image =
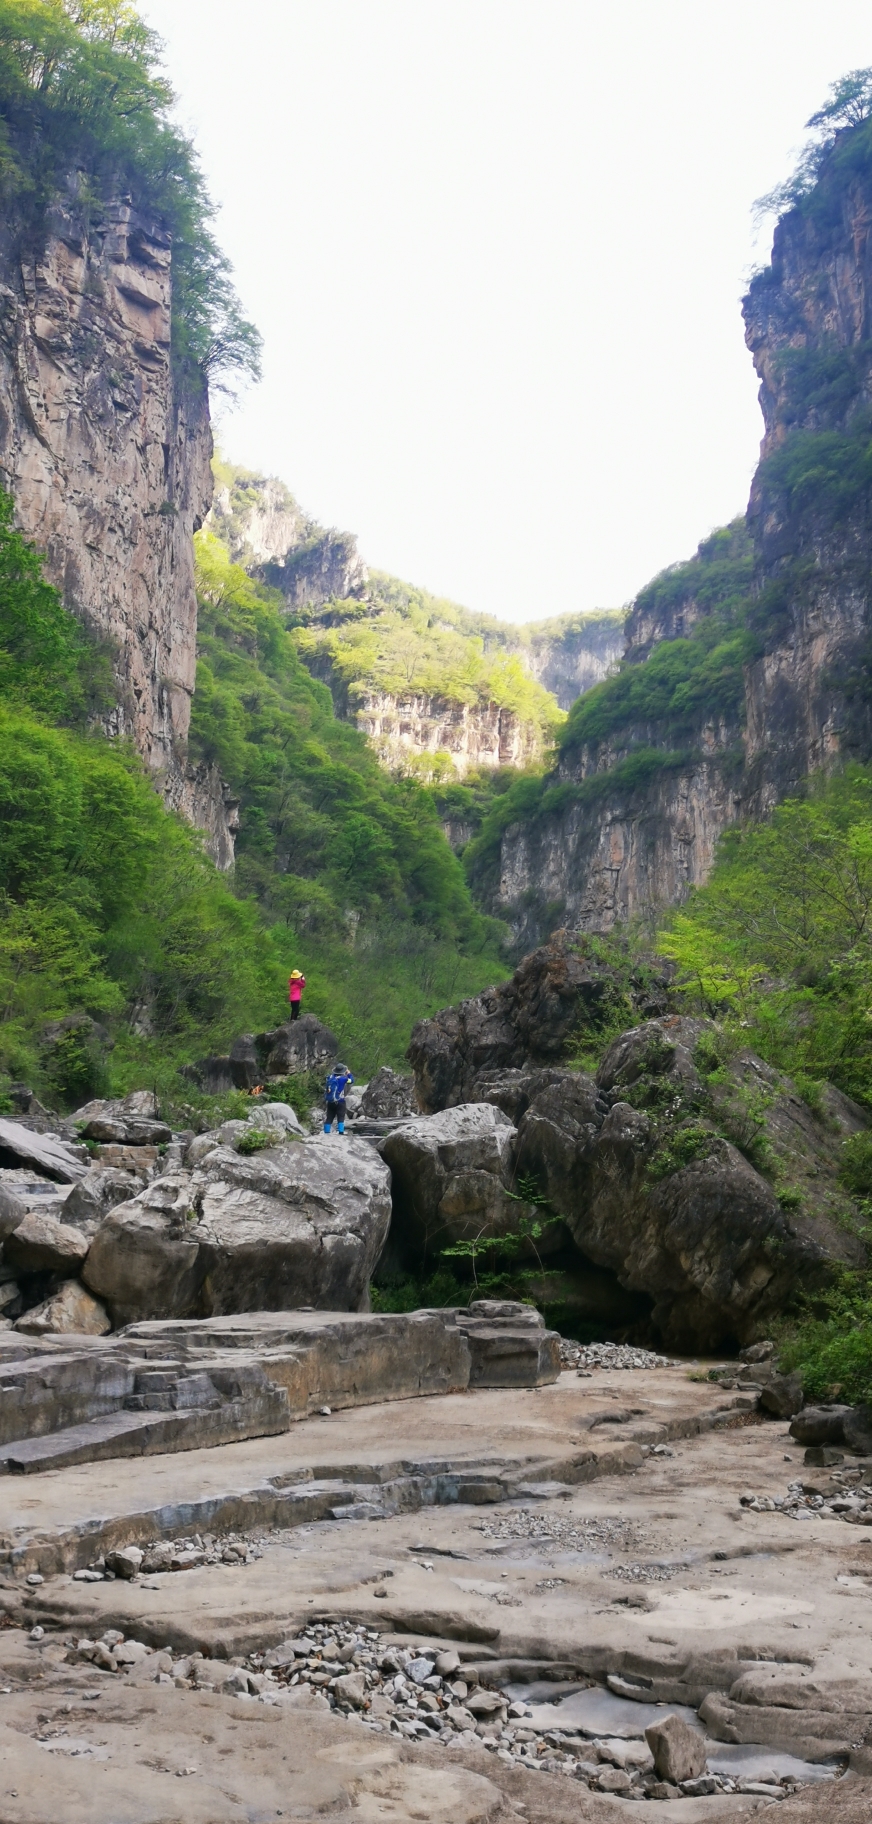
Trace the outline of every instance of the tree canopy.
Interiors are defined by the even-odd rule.
[[[161,43],[127,0],[0,0],[0,196],[20,221],[38,222],[55,193],[78,172],[81,200],[94,207],[116,194],[129,194],[137,208],[160,221],[172,238],[174,352],[178,360],[191,359],[220,384],[232,373],[259,374],[260,337],[245,318],[231,280],[231,269],[211,230],[214,211],[194,147],[171,118],[175,96],[160,67]]]

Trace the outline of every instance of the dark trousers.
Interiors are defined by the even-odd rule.
[[[301,1000],[290,1002],[290,1018],[292,1022],[297,1020],[300,1016],[301,1006]]]

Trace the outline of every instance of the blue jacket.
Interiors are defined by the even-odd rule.
[[[345,1099],[347,1089],[354,1081],[353,1073],[347,1072],[343,1073],[331,1072],[326,1081],[325,1101],[337,1103]]]

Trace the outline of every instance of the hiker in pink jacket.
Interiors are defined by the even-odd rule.
[[[300,1015],[302,994],[305,987],[305,978],[299,970],[295,969],[291,973],[289,980],[290,1017],[292,1022],[298,1019]]]

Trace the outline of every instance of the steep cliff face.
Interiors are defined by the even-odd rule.
[[[354,535],[323,527],[304,513],[286,485],[275,477],[267,477],[220,463],[209,526],[228,548],[232,558],[256,576],[282,592],[291,610],[362,597],[369,578]]]
[[[480,768],[541,765],[561,710],[613,670],[622,652],[623,610],[560,617],[516,627],[432,596],[389,575],[366,570],[353,535],[324,527],[304,513],[284,482],[217,461],[216,488],[209,526],[238,564],[282,593],[302,658],[313,675],[329,686],[338,715],[353,721],[372,740],[385,766],[402,768],[413,761],[425,772],[429,756],[449,761],[459,779]]]
[[[536,763],[542,749],[537,729],[510,709],[492,703],[469,704],[419,692],[400,698],[380,693],[369,693],[356,701],[355,718],[358,728],[368,736],[382,761],[392,770],[400,769],[413,756],[448,756],[459,779],[478,769],[511,766],[522,768]]]
[[[676,566],[643,591],[628,617],[622,673],[570,716],[557,770],[533,805],[500,833],[498,852],[482,859],[490,906],[508,919],[519,948],[526,948],[560,923],[600,930],[682,900],[689,886],[707,879],[720,833],[733,822],[764,816],[815,771],[872,754],[872,572],[872,409],[872,122],[841,132],[820,162],[815,185],[777,224],[771,265],[757,276],[744,303],[746,338],[758,373],[765,432],[747,516],[699,548],[703,567]]]
[[[207,389],[197,373],[180,381],[170,359],[171,249],[167,236],[123,201],[93,214],[79,204],[73,188],[54,205],[36,241],[6,229],[0,237],[0,481],[13,497],[19,526],[46,555],[46,573],[73,612],[115,648],[118,695],[109,732],[131,736],[171,803],[208,830],[217,859],[232,860],[232,836],[220,780],[210,772],[186,773],[186,747],[196,663],[196,622],[192,538],[211,502],[211,438]]]
[[[614,672],[623,655],[625,639],[625,615],[622,609],[589,614],[560,616],[539,624],[531,623],[522,629],[524,640],[516,649],[529,673],[555,697],[561,709],[568,711],[577,698]]]

